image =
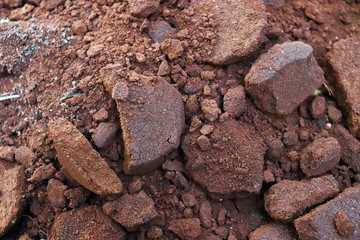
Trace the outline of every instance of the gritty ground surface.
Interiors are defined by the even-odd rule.
[[[358,68],[359,58],[360,4],[358,0],[334,1],[277,0],[251,1],[214,1],[203,6],[203,0],[143,0],[139,1],[99,0],[94,1],[74,0],[0,0],[0,178],[2,182],[0,201],[0,239],[225,239],[272,239],[277,236],[282,239],[336,239],[343,237],[358,239],[360,216],[349,210],[354,202],[359,202],[360,164],[360,144],[357,138],[359,121]],[[122,188],[99,195],[61,162],[61,151],[55,146],[58,139],[64,140],[69,154],[79,160],[88,159],[87,154],[97,156],[86,165],[75,165],[85,177],[107,189],[105,173],[94,166],[102,166]],[[65,133],[57,137],[49,134],[49,122],[65,117],[77,129],[86,148],[77,151],[79,142]],[[258,80],[274,81],[264,87],[264,96],[280,93],[278,100],[286,110],[272,109],[258,92],[247,89],[245,80],[250,78],[249,72]],[[306,62],[283,59],[277,49],[285,42],[300,41],[308,45],[297,50],[307,58]],[[312,80],[305,73],[307,64],[311,65],[320,83],[314,83],[315,89],[326,81],[313,95]],[[290,217],[280,208],[276,215],[268,209],[275,209],[283,200],[289,204]],[[283,87],[293,81],[301,87],[295,90]],[[277,59],[279,64],[264,63],[260,59]],[[308,84],[303,88],[299,82],[300,77]],[[300,196],[304,196],[294,205],[287,198],[295,201]],[[108,79],[114,79],[111,89],[107,84]],[[8,95],[15,98],[4,100]],[[294,102],[292,94],[298,96]],[[315,227],[308,231],[308,225]]]

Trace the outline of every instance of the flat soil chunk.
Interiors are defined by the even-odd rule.
[[[350,38],[349,39],[341,40],[335,43],[328,55],[329,61],[334,71],[335,75],[334,83],[335,87],[335,95],[337,102],[345,112],[347,118],[347,122],[351,133],[360,136],[360,39]]]
[[[70,175],[87,189],[99,195],[114,194],[122,193],[122,182],[115,173],[94,149],[85,137],[78,131],[76,127],[67,120],[63,118],[60,118],[55,121],[49,123],[49,132],[53,140],[58,157],[60,163]]]
[[[266,210],[273,219],[282,222],[290,222],[303,214],[307,209],[328,199],[336,195],[339,191],[338,184],[334,177],[329,175],[309,180],[298,181],[284,180],[272,186],[264,195],[265,207]]]
[[[103,211],[112,218],[128,229],[130,231],[135,231],[138,226],[142,224],[146,223],[150,221],[157,216],[157,212],[154,205],[155,205],[154,201],[143,191],[141,191],[137,194],[133,195],[125,194],[120,198],[114,201],[108,202],[103,205]]]
[[[335,166],[339,161],[341,157],[341,147],[337,140],[333,137],[325,138],[317,138],[302,151],[300,161],[300,166],[303,172],[308,176],[314,176],[319,175],[325,173]]]
[[[60,240],[71,239],[81,240],[102,239],[121,240],[125,239],[126,235],[123,229],[110,218],[105,215],[98,206],[90,206],[82,208],[76,209],[56,215],[54,224],[51,230],[51,233],[48,239]]]
[[[181,94],[170,84],[160,77],[140,75],[134,72],[124,73],[127,76],[120,78],[116,72],[120,71],[117,65],[109,65],[102,69],[101,72],[106,89],[111,94],[116,84],[122,82],[126,84],[129,90],[127,98],[122,100],[115,100],[120,114],[120,118],[125,150],[124,172],[127,174],[141,174],[149,172],[159,167],[164,160],[164,156],[180,145],[180,137],[185,125],[184,108]]]
[[[17,222],[25,204],[24,194],[25,186],[25,181],[24,170],[22,166],[16,164],[3,161],[0,161],[0,183],[1,181],[0,190],[1,194],[0,195],[0,237],[2,236]]]
[[[274,46],[267,52],[259,57],[251,68],[245,79],[245,88],[248,94],[253,98],[254,102],[259,109],[269,114],[276,116],[283,116],[290,113],[302,102],[318,88],[321,87],[325,80],[323,76],[324,72],[319,66],[312,53],[313,49],[311,46],[301,42],[286,42]]]
[[[348,188],[332,200],[314,209],[309,213],[295,220],[294,223],[300,240],[335,240],[340,239],[355,240],[360,239],[360,228],[359,224],[360,220],[360,186]]]
[[[266,10],[263,1],[259,0],[245,0],[241,1],[233,0],[224,1],[220,0],[194,0],[189,4],[194,10],[190,14],[188,9],[184,10],[180,15],[179,25],[180,29],[187,29],[189,37],[194,37],[199,43],[196,50],[202,56],[204,61],[218,65],[224,65],[232,63],[247,56],[256,50],[259,46],[264,41],[265,37],[267,23]]]
[[[186,170],[191,178],[207,189],[211,193],[229,195],[235,193],[244,191],[252,193],[259,193],[262,185],[263,175],[264,154],[266,149],[262,139],[251,125],[238,122],[234,120],[229,120],[222,123],[216,123],[213,131],[209,139],[211,146],[204,150],[197,140],[201,134],[197,132],[186,135],[183,140],[182,145],[187,161],[186,166]]]
[[[295,230],[293,226],[286,225],[276,222],[271,222],[273,223],[266,224],[259,227],[249,234],[249,240],[295,240],[297,239],[297,235]]]

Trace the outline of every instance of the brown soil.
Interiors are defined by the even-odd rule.
[[[94,0],[0,0],[0,177],[3,185],[0,189],[0,238],[5,240],[20,239],[174,239],[322,239],[359,238],[359,206],[354,203],[359,202],[360,164],[359,120],[360,0],[321,0],[313,1],[297,0],[215,1],[193,0]]]

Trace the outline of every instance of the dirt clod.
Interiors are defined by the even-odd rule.
[[[328,138],[317,138],[310,144],[301,152],[300,167],[304,173],[308,176],[314,176],[319,175],[325,173],[332,168],[339,162],[341,155],[341,145],[337,142],[336,138],[330,137]]]
[[[170,222],[169,223],[168,229],[176,234],[180,239],[184,240],[188,240],[195,239],[201,235],[201,228],[199,219],[193,218],[189,218],[187,219],[180,219],[174,220]]]
[[[135,231],[139,225],[146,223],[150,221],[157,216],[157,212],[154,206],[154,202],[145,192],[141,191],[137,194],[133,195],[126,194],[114,201],[108,202],[103,205],[103,210],[105,213],[130,231]]]
[[[290,222],[302,215],[306,209],[315,205],[321,203],[337,194],[339,191],[338,184],[334,177],[329,175],[309,180],[298,181],[284,180],[272,186],[264,195],[265,208],[271,217],[275,220],[283,222]]]
[[[58,120],[54,121],[49,124],[49,132],[54,142],[55,147],[59,160],[62,165],[70,175],[85,187],[94,193],[102,195],[107,194],[114,194],[122,192],[122,183],[115,173],[92,147],[85,137],[67,120],[60,117]]]
[[[106,238],[104,239],[124,240],[126,236],[125,232],[120,226],[115,223],[101,211],[99,207],[93,206],[84,207],[76,209],[62,213],[57,215],[49,237],[51,239],[99,239]]]
[[[261,56],[252,66],[250,71],[245,78],[245,88],[247,92],[254,100],[256,106],[264,112],[278,116],[283,116],[292,112],[295,108],[324,83],[324,72],[318,65],[313,54],[313,48],[309,45],[299,42],[287,42],[282,44],[278,44],[273,47],[266,53]]]

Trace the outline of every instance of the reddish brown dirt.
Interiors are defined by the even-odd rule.
[[[26,185],[23,190],[8,194],[2,187],[0,199],[6,202],[21,198],[21,207],[11,214],[16,217],[5,228],[7,232],[1,239],[86,239],[247,239],[249,233],[255,239],[260,235],[285,235],[284,239],[293,239],[294,225],[276,225],[264,209],[264,193],[283,180],[309,181],[302,167],[312,167],[314,175],[329,175],[334,178],[340,191],[347,190],[327,205],[315,206],[322,203],[310,198],[301,208],[302,214],[296,225],[301,240],[309,234],[357,238],[359,219],[347,208],[340,207],[341,203],[359,199],[357,186],[360,182],[360,142],[348,129],[356,130],[346,119],[357,103],[355,98],[342,104],[343,95],[353,90],[337,88],[338,79],[349,75],[343,69],[353,69],[355,65],[343,68],[334,64],[336,58],[343,58],[338,62],[359,61],[359,56],[352,51],[351,59],[344,59],[341,45],[331,51],[335,42],[360,35],[360,0],[337,1],[273,0],[248,1],[237,9],[253,8],[259,11],[245,18],[233,14],[225,4],[211,14],[212,5],[202,9],[187,0],[143,0],[139,1],[97,0],[93,1],[77,0],[0,0],[0,97],[19,94],[15,99],[0,101],[0,161],[25,170],[12,176],[25,175]],[[257,59],[274,46],[287,41],[301,41],[311,46],[317,63],[325,73],[325,85],[298,105],[292,105],[293,111],[281,118],[275,118],[264,113],[255,106],[254,99],[244,89],[244,79]],[[89,191],[72,177],[61,164],[53,140],[48,131],[49,122],[61,117],[66,118],[85,136],[83,140],[88,149],[76,153],[84,155],[96,150],[122,182],[123,190],[120,194],[101,196]],[[99,71],[110,64],[120,66],[124,73],[116,72],[116,78],[130,80],[129,73],[144,77],[155,78],[172,90],[164,91],[151,113],[167,109],[151,130],[146,128],[151,120],[131,119],[132,123],[141,122],[141,126],[132,126],[138,137],[145,132],[172,146],[151,146],[137,138],[130,138],[117,126],[124,118],[118,107],[124,100],[141,117],[141,103],[127,99],[133,92],[134,82],[116,85],[116,90],[109,93],[103,84],[106,76]],[[150,164],[140,170],[145,174],[131,176],[124,173],[124,161],[127,157],[127,142],[136,141],[134,146],[145,150],[141,153],[152,157],[156,165]],[[102,207],[125,196],[130,200],[140,192],[143,196],[138,202],[146,201],[151,208],[135,202],[123,203],[121,208],[133,215],[128,219],[113,212],[107,214]],[[320,150],[311,148],[312,144],[328,138],[338,142],[332,149],[322,145]],[[241,40],[232,41],[234,31],[246,31],[242,36],[249,36],[249,48],[244,48]],[[234,19],[246,27],[230,28],[220,32],[218,27]],[[333,153],[331,167],[325,171],[320,167],[325,155]],[[184,119],[167,120],[176,106],[180,116],[184,108]],[[61,137],[68,143],[69,152],[77,144],[65,132]],[[234,151],[244,153],[244,147],[252,155],[243,158],[229,157]],[[305,229],[310,220],[321,225],[311,233]],[[194,161],[205,164],[206,168],[195,170],[188,166]],[[159,123],[166,123],[168,132],[177,132],[165,138]],[[127,230],[116,219],[135,221]],[[247,143],[236,149],[230,144],[237,138]],[[12,170],[0,171],[0,178],[6,186],[6,177]],[[246,184],[234,183],[240,173]],[[239,125],[246,129],[241,135],[235,134]],[[232,126],[233,130],[219,131],[220,126]],[[326,218],[326,225],[317,222],[316,217]],[[303,154],[309,151],[313,154],[314,162]],[[169,106],[176,95],[179,99],[173,106]],[[240,51],[228,52],[228,45]],[[254,24],[252,17],[259,20],[260,25]],[[217,43],[216,36],[220,34],[223,38]],[[180,124],[185,118],[185,131]],[[0,204],[0,213],[6,208]],[[212,49],[220,51],[213,55]],[[338,144],[341,148],[340,161]]]

